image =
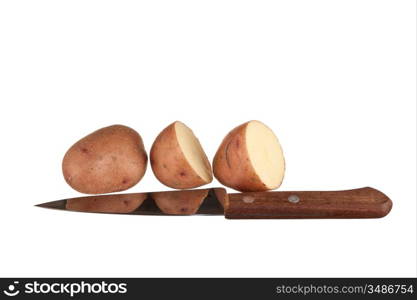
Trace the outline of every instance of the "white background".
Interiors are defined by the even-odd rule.
[[[343,1],[212,1],[83,1],[0,1],[0,116],[1,129],[0,182],[0,276],[376,276],[416,276],[416,1],[351,0]],[[352,220],[227,220],[221,217],[147,217],[70,213],[34,208],[36,203],[81,195],[66,185],[61,173],[61,159],[69,146],[83,136],[101,127],[117,123],[133,127],[141,134],[148,150],[159,131],[175,120],[181,120],[193,129],[211,159],[225,134],[234,127],[250,119],[260,119],[277,133],[286,154],[287,172],[281,190],[334,190],[370,186],[380,189],[392,198],[394,206],[390,215],[381,219]],[[148,169],[145,178],[129,192],[167,190]]]

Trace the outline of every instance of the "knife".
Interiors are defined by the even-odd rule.
[[[143,193],[132,193],[101,195],[64,199],[35,205],[43,208],[82,212],[139,215],[223,215],[229,219],[245,219],[334,218],[380,218],[386,216],[392,208],[392,202],[384,193],[370,187],[339,191],[291,191],[234,193],[228,194],[224,188],[217,188]]]

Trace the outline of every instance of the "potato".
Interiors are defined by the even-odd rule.
[[[155,175],[160,182],[170,187],[178,189],[185,189],[197,187],[211,182],[213,178],[210,164],[204,152],[200,143],[193,133],[191,129],[181,122],[176,121],[164,129],[158,136],[152,146],[150,153],[150,161],[152,169]]]
[[[156,192],[151,194],[151,196],[154,200],[156,204],[161,210],[163,212],[167,214],[178,215],[191,215],[196,213],[204,200],[208,194],[209,189],[203,189],[201,190],[175,191],[169,192]]]
[[[138,183],[145,173],[147,164],[147,157],[142,140],[139,134],[131,128],[121,125],[112,125],[98,130],[88,135],[77,142],[67,151],[63,159],[62,166],[63,174],[66,181],[70,186],[81,193],[94,194],[107,193],[126,190]]]
[[[146,199],[147,195],[146,193],[137,193],[135,194],[131,194],[109,195],[104,198],[99,196],[95,197],[95,196],[84,197],[68,199],[66,203],[66,209],[68,210],[86,212],[113,213],[128,213],[133,211],[137,209],[143,202]]]
[[[278,140],[272,130],[262,123],[258,121],[250,121],[239,126],[232,130],[223,140],[213,160],[213,166],[214,176],[224,185],[243,192],[264,191],[271,190],[277,188],[281,185],[284,176],[285,168],[285,162],[282,149]]]

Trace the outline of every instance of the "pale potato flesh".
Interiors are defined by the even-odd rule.
[[[276,188],[281,184],[285,170],[285,163],[282,149],[278,140],[272,130],[262,123],[258,121],[251,121],[247,126],[245,139],[249,158],[256,173],[262,182],[266,185],[268,189],[272,189]]]
[[[185,158],[192,168],[204,181],[209,182],[211,181],[211,171],[207,165],[207,158],[201,145],[199,141],[194,134],[191,129],[184,124],[180,122],[176,122],[175,127],[176,135],[178,143]]]

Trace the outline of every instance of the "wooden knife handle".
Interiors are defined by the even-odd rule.
[[[390,211],[392,207],[392,201],[383,193],[373,188],[367,187],[358,189],[339,191],[298,191],[268,192],[233,193],[229,195],[229,199],[228,204],[225,210],[225,217],[229,219],[269,219],[292,218],[296,219],[301,218],[380,218],[386,216]]]

